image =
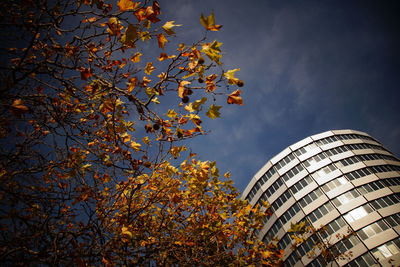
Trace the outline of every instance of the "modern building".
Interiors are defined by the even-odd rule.
[[[254,205],[267,201],[273,212],[265,221],[263,228],[258,232],[259,238],[267,242],[274,239],[280,249],[284,250],[284,266],[400,266],[400,161],[380,143],[366,133],[352,130],[333,130],[308,137],[288,147],[265,164],[250,181],[242,196]],[[300,245],[293,247],[292,233],[288,233],[292,223],[304,222],[316,229],[325,226],[323,231],[316,232]],[[346,253],[348,257],[341,259],[337,258],[331,261],[322,255],[319,249],[314,248],[315,244],[321,244],[322,239],[329,244],[329,249],[334,255]],[[355,233],[343,239],[348,232]]]

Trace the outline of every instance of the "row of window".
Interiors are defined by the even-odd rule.
[[[358,179],[365,176],[376,173],[387,172],[396,171],[400,171],[400,166],[392,165],[378,165],[380,166],[376,166],[368,167],[353,171],[345,175],[349,180],[353,180]]]
[[[377,199],[366,204],[362,206],[356,208],[350,211],[343,215],[347,222],[352,222],[362,218],[373,212],[375,210],[399,203],[400,201],[400,193],[397,193]],[[294,217],[300,210],[299,206],[296,203],[289,209],[276,221],[267,234],[270,238],[276,235],[276,234],[283,225]],[[306,217],[309,220],[314,223],[315,222],[333,210],[334,206],[329,202],[328,202],[323,205],[312,212]],[[336,225],[332,224],[332,228]],[[335,223],[339,224],[339,221]],[[370,203],[372,206],[371,208]]]
[[[291,194],[290,191],[286,191],[285,193],[281,195],[278,199],[275,200],[271,206],[271,210],[274,212],[280,207],[290,198],[291,198]]]
[[[397,238],[384,244],[376,248],[371,251],[375,258],[380,260],[380,261],[393,256],[400,253],[400,238]]]
[[[266,174],[261,177],[249,193],[246,199],[251,201],[261,186],[270,178],[276,173],[276,169],[282,168],[290,162],[295,159],[295,155],[299,156],[305,153],[314,149],[320,145],[322,145],[340,140],[353,139],[359,138],[357,139],[371,140],[376,141],[368,136],[359,135],[355,134],[346,134],[342,135],[338,135],[325,138],[309,144],[308,145],[298,149],[285,157],[278,162],[267,171]],[[377,145],[365,144],[353,144],[332,149],[327,151],[327,155],[336,154],[336,150],[343,152],[349,149],[359,149],[372,148],[384,150],[385,149]],[[326,157],[325,153],[319,153],[314,160],[317,162]],[[308,159],[310,160],[304,162],[307,167],[312,163],[312,159]],[[293,174],[286,179],[289,179],[302,170],[300,168],[297,173]],[[297,165],[301,168],[303,166]]]
[[[341,168],[345,166],[347,166],[360,162],[365,161],[382,159],[391,160],[397,160],[397,159],[391,156],[380,154],[367,154],[365,155],[360,155],[354,156],[340,160],[341,161],[336,162],[336,166],[339,168]]]
[[[290,189],[293,195],[294,194],[295,194],[313,182],[313,179],[308,175],[302,179],[292,186],[291,185]]]
[[[332,200],[332,201],[336,207],[339,207],[349,202],[353,199],[354,199],[361,195],[360,194],[357,190],[356,188],[345,193],[340,195]]]
[[[317,199],[324,194],[323,193],[318,187],[317,189],[311,192],[302,198],[299,202],[300,206],[304,208],[305,207]]]
[[[293,168],[291,169],[283,175],[282,176],[283,180],[286,182],[291,178],[295,176],[297,174],[304,170],[304,166],[303,168],[302,164],[299,164],[297,165]]]
[[[349,263],[343,266],[346,267],[366,267],[371,266],[377,263],[373,257],[372,257],[368,252],[358,257]]]
[[[307,216],[310,220],[310,221],[314,223],[315,222],[319,219],[321,218],[330,212],[334,209],[333,205],[329,202],[326,203],[318,208],[312,212]]]
[[[372,138],[368,136],[361,135],[355,134],[341,134],[343,135],[338,135],[332,136],[318,140],[298,149],[294,152],[297,156],[300,156],[316,148],[316,147],[335,142],[341,140],[357,139],[370,140],[376,142],[378,142]]]
[[[382,150],[386,151],[383,147],[371,144],[362,143],[360,144],[353,144],[345,145],[337,147],[324,151],[328,156],[331,156],[346,152],[352,150],[371,149]]]
[[[383,219],[364,227],[358,231],[357,230],[357,235],[363,240],[365,240],[378,234],[390,228],[389,227],[385,222],[384,219]]]

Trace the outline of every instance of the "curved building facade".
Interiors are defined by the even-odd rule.
[[[259,238],[267,242],[276,240],[278,247],[284,251],[284,266],[400,266],[400,161],[380,143],[366,133],[350,130],[333,130],[308,137],[288,147],[265,164],[249,183],[242,196],[254,205],[267,201],[271,206],[273,213],[265,221],[264,227],[258,233]],[[302,244],[294,248],[289,230],[292,223],[297,223],[303,221],[317,229],[325,225],[325,230],[312,235]],[[313,246],[323,240],[329,240],[330,250],[339,254],[347,252],[348,256],[344,259],[337,258],[329,263]],[[349,231],[355,233],[348,238],[342,239]]]

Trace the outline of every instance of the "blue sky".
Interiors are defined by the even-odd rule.
[[[189,144],[202,160],[215,160],[222,171],[230,170],[237,189],[243,190],[255,173],[272,157],[288,146],[310,135],[333,129],[353,129],[367,132],[379,140],[395,154],[400,156],[400,127],[399,122],[400,46],[399,23],[397,18],[398,8],[393,2],[343,1],[269,1],[255,0],[251,1],[223,0],[216,1],[206,0],[160,0],[164,18],[184,25],[177,30],[179,42],[199,39],[203,32],[198,19],[201,13],[208,14],[214,10],[217,23],[224,25],[220,32],[210,34],[210,38],[223,42],[225,69],[242,68],[237,76],[246,82],[243,88],[244,106],[231,106],[222,109],[222,119],[207,122],[205,127],[212,130],[211,134],[193,139]]]

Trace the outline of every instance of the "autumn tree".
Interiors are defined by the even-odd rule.
[[[216,24],[214,14],[200,16],[199,27],[204,27],[204,35],[191,44],[182,44],[172,47],[179,40],[175,32],[181,26],[173,21],[160,21],[161,8],[157,2],[122,0],[110,3],[103,0],[12,0],[0,2],[2,42],[2,53],[0,113],[0,259],[1,265],[31,265],[62,266],[70,264],[80,266],[103,265],[107,266],[158,265],[244,266],[253,265],[277,266],[282,253],[273,245],[255,240],[254,231],[262,226],[265,208],[252,207],[245,201],[240,200],[228,174],[220,175],[215,162],[197,160],[195,153],[185,146],[185,140],[205,133],[204,118],[217,119],[224,102],[242,105],[241,88],[244,83],[234,75],[240,69],[226,70],[222,64],[221,42],[207,39],[207,32],[220,30],[221,25]]]

